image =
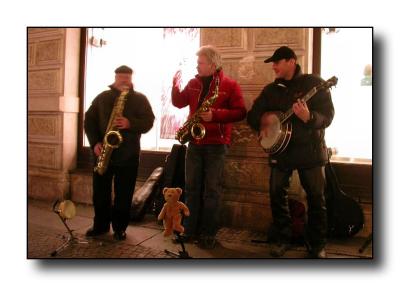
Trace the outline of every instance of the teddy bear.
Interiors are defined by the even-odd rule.
[[[188,207],[184,203],[179,201],[179,199],[182,193],[182,188],[163,188],[163,194],[166,201],[158,217],[158,220],[163,220],[164,229],[163,233],[165,237],[171,235],[175,231],[182,233],[184,232],[184,228],[181,224],[182,214],[189,217],[190,213]]]

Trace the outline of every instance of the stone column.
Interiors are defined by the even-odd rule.
[[[28,35],[28,197],[47,200],[69,197],[69,170],[76,167],[78,121],[79,103],[78,87],[79,83],[79,62],[80,28],[28,28]]]

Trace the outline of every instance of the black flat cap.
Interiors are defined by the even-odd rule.
[[[287,46],[282,46],[276,50],[272,56],[264,61],[266,63],[272,62],[276,62],[282,59],[286,59],[286,60],[290,59],[294,58],[293,59],[297,60],[297,57],[293,50],[291,49]]]
[[[118,73],[131,74],[133,73],[133,70],[129,67],[125,65],[123,65],[121,66],[116,69],[115,68],[115,73],[118,74]]]

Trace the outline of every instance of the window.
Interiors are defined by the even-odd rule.
[[[321,42],[321,74],[322,78],[327,79],[333,76],[338,76],[338,85],[331,90],[332,98],[335,108],[335,116],[330,127],[326,129],[326,140],[328,147],[334,147],[338,154],[333,158],[353,162],[371,162],[372,156],[372,44],[372,28],[330,28],[328,29],[322,29]]]
[[[188,109],[178,109],[172,106],[170,96],[173,76],[177,70],[182,70],[183,87],[196,73],[196,53],[200,44],[200,28],[88,28],[87,32],[86,53],[86,68],[84,112],[88,109],[93,99],[101,92],[107,89],[109,84],[113,84],[115,68],[123,64],[132,67],[134,71],[133,80],[135,90],[145,94],[151,105],[156,118],[152,129],[141,137],[141,150],[169,151],[176,142],[174,138],[175,132],[186,120]],[[88,146],[88,139],[84,135],[84,146]]]

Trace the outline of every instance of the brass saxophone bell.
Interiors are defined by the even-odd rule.
[[[197,124],[193,124],[191,128],[191,133],[192,137],[196,140],[200,140],[204,138],[206,133],[206,130],[203,124],[199,123],[195,123]]]
[[[105,135],[104,140],[106,145],[113,149],[115,149],[119,147],[123,141],[123,138],[119,131],[115,130],[111,130],[113,131],[110,131]]]
[[[216,80],[214,94],[209,98],[203,101],[201,105],[190,118],[186,121],[182,127],[177,130],[175,138],[182,144],[186,144],[185,143],[191,140],[191,137],[196,140],[200,140],[204,138],[206,133],[206,130],[203,124],[199,123],[201,119],[199,115],[200,113],[208,110],[214,104],[218,97],[219,93],[219,79],[217,76]]]

